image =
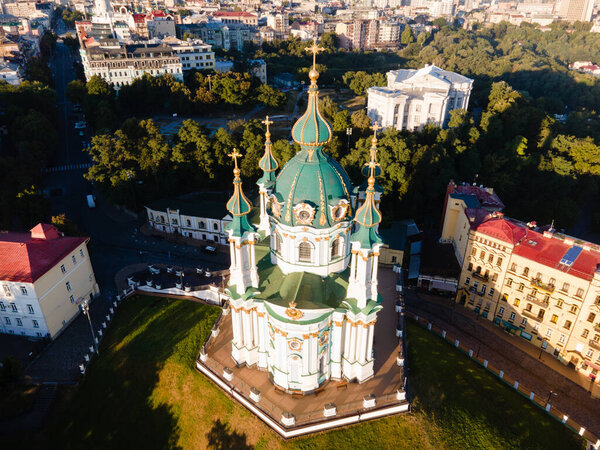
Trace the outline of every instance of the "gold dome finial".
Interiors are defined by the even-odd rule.
[[[267,114],[266,118],[262,123],[266,125],[266,131],[265,135],[267,139],[269,139],[271,135],[269,126],[274,123],[273,121],[269,120],[269,116]]]
[[[367,165],[369,169],[368,184],[369,188],[373,188],[375,183],[375,171],[378,166],[376,155],[377,153],[377,131],[381,128],[376,121],[370,128],[374,131],[373,132],[372,145],[370,149],[370,160]]]
[[[319,74],[316,68],[316,57],[317,53],[322,51],[325,49],[318,46],[315,39],[310,47],[307,47],[306,50],[312,52],[313,56],[313,65],[309,73],[309,77],[311,81],[311,87],[316,87],[316,82],[319,76]]]
[[[239,176],[241,172],[238,166],[237,158],[242,156],[235,147],[232,153],[228,154],[228,156],[232,158],[234,160],[234,164],[235,166],[233,172],[236,178],[239,178]]]

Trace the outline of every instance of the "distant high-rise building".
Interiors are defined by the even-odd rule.
[[[582,21],[587,22],[591,21],[594,3],[594,0],[562,0],[559,15],[562,19],[572,22],[577,21]]]

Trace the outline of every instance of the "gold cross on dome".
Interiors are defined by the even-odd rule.
[[[309,51],[313,53],[313,68],[317,67],[316,66],[316,56],[318,52],[324,51],[324,48],[318,46],[316,42],[316,40],[314,40],[312,46],[306,48],[306,51]]]
[[[236,148],[234,148],[232,153],[228,154],[228,156],[232,158],[234,161],[235,166],[236,170],[238,168],[237,159],[239,157],[241,158],[242,156],[238,151]]]
[[[269,116],[267,114],[266,118],[262,123],[266,125],[267,132],[269,132],[269,125],[273,124],[274,122],[269,120]]]
[[[376,135],[378,130],[379,130],[383,127],[380,127],[377,121],[370,127],[374,132],[375,137]]]

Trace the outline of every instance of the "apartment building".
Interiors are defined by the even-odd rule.
[[[182,68],[184,72],[194,69],[199,70],[215,70],[215,55],[212,49],[211,45],[203,43],[201,40],[191,40],[183,41],[176,38],[169,37],[162,40],[162,43],[171,47],[181,60]]]
[[[61,235],[55,227],[45,224],[39,224],[28,233],[5,232],[0,234],[0,332],[27,336],[56,338],[79,313],[79,303],[84,299],[91,299],[100,293],[95,278],[87,248],[88,237],[66,237]]]
[[[539,226],[534,222],[525,223],[505,216],[500,211],[503,206],[493,191],[482,186],[458,186],[451,182],[448,187],[444,209],[442,241],[453,242],[461,270],[456,301],[510,332],[517,335],[595,380],[600,370],[600,246],[558,233],[550,226]]]
[[[223,23],[228,24],[235,24],[239,23],[254,27],[258,27],[258,16],[254,14],[248,12],[242,11],[217,11],[213,13],[213,19],[218,20]]]
[[[115,40],[107,40],[102,46],[81,48],[80,53],[87,81],[94,75],[98,75],[117,88],[129,84],[135,79],[147,73],[153,76],[169,74],[179,81],[183,81],[183,67],[179,56],[173,48],[160,44],[152,44],[148,43],[127,45],[120,44]]]

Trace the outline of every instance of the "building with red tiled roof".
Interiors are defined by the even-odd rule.
[[[446,197],[443,221],[442,240],[453,244],[461,269],[456,300],[478,314],[528,341],[595,380],[600,370],[600,246],[555,232],[552,226],[539,227],[535,222],[526,223],[506,217],[499,211],[504,206],[489,188],[465,185],[460,189],[451,181]]]
[[[79,312],[78,302],[82,299],[91,299],[99,292],[87,250],[88,237],[64,237],[54,226],[46,224],[38,224],[27,233],[11,232],[0,232],[0,322],[0,332],[38,337],[56,337]]]

